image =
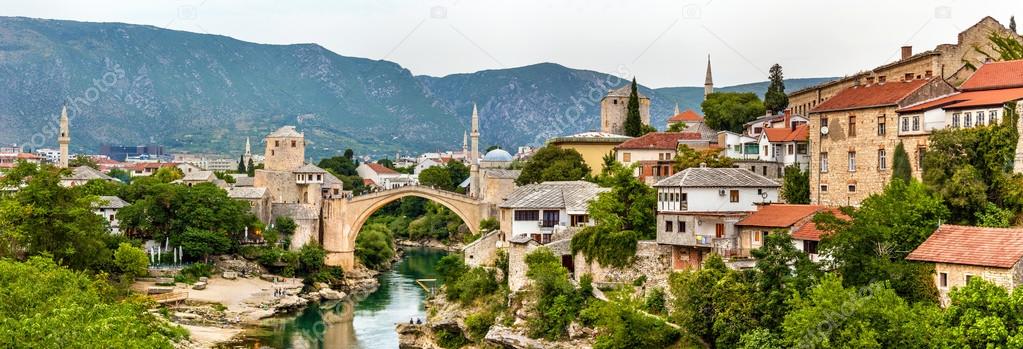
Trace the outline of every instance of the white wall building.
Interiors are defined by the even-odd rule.
[[[501,230],[507,233],[506,240],[518,236],[527,236],[538,243],[545,244],[551,241],[551,235],[564,228],[583,226],[591,224],[587,211],[589,202],[595,199],[600,193],[610,191],[591,182],[579,181],[553,181],[526,185],[518,188],[509,194],[504,202],[498,206],[501,212],[500,217]]]
[[[100,196],[96,203],[94,203],[93,208],[94,213],[101,216],[106,219],[109,225],[110,232],[114,234],[121,234],[119,227],[119,220],[115,217],[118,210],[128,205],[124,200],[116,196]]]

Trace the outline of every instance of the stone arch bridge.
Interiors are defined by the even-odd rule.
[[[327,253],[326,264],[349,269],[355,266],[355,241],[361,228],[373,213],[383,206],[402,198],[411,196],[424,198],[439,203],[454,212],[468,227],[473,234],[478,233],[486,205],[477,198],[424,186],[406,186],[353,197],[325,199],[323,203],[323,233],[322,242]]]

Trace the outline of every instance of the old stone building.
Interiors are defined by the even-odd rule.
[[[1002,287],[1011,290],[1023,283],[1023,266],[1020,262],[1023,257],[1023,228],[995,228],[949,225],[941,225],[925,241],[905,258],[909,260],[934,264],[934,283],[939,292],[942,306],[947,306],[949,302],[949,293],[952,289],[965,286],[971,278],[978,277]]]
[[[619,135],[625,135],[624,125],[628,112],[628,104],[631,91],[631,83],[610,91],[601,100],[601,132]],[[641,120],[644,125],[650,125],[650,99],[642,93],[637,92],[639,100],[639,108]]]
[[[808,115],[810,111],[842,90],[857,84],[861,85],[908,80],[927,79],[934,77],[940,77],[954,86],[958,86],[972,74],[975,68],[981,66],[988,58],[980,50],[997,57],[988,38],[992,33],[1023,39],[991,17],[985,17],[977,23],[958,34],[956,44],[940,44],[931,50],[914,54],[911,46],[902,46],[900,59],[896,61],[865,71],[859,72],[840,79],[795,91],[789,94],[789,107],[796,115]]]
[[[547,144],[563,149],[572,149],[580,153],[584,161],[590,169],[592,173],[600,173],[603,169],[603,157],[609,154],[613,154],[616,146],[632,138],[631,137],[603,132],[584,132],[572,135],[552,138],[547,141]]]
[[[845,89],[810,111],[810,121],[809,136],[812,147],[810,161],[810,176],[811,201],[816,204],[832,206],[857,205],[870,194],[881,191],[891,177],[890,170],[894,149],[900,140],[896,127],[896,109],[953,93],[955,89],[941,78],[895,81],[855,86]]]

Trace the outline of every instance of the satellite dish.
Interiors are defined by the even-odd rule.
[[[823,135],[827,135],[829,131],[829,128],[826,126],[822,126],[820,130],[820,133]]]

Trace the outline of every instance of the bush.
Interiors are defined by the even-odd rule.
[[[313,282],[322,282],[332,286],[338,285],[344,281],[344,275],[343,271],[341,267],[333,266],[326,266],[320,270],[316,273],[309,276],[308,279]]]
[[[586,256],[587,263],[595,259],[601,266],[624,267],[632,263],[637,250],[638,235],[633,231],[628,230],[618,231],[606,231],[597,226],[588,226],[572,237],[570,245],[573,254],[581,252]]]
[[[190,284],[197,282],[199,277],[208,277],[212,276],[214,268],[213,264],[201,263],[195,263],[183,268],[175,277],[175,281]]]
[[[654,314],[663,315],[667,314],[666,301],[666,296],[664,290],[658,287],[651,290],[647,296],[644,302],[644,306],[647,312]]]
[[[484,311],[469,315],[465,320],[466,327],[468,336],[473,340],[482,341],[486,334],[495,322],[497,315],[494,311]]]
[[[298,252],[298,257],[301,275],[311,275],[317,273],[323,266],[325,261],[326,251],[318,244],[314,243],[310,243],[303,246]]]
[[[580,317],[583,323],[595,326],[598,330],[598,335],[594,344],[593,349],[618,348],[668,348],[677,342],[681,336],[679,332],[669,326],[662,320],[650,317],[637,311],[634,307],[635,301],[628,296],[630,289],[616,291],[612,296],[613,301],[608,302],[600,301],[591,303],[586,309],[582,311]]]
[[[455,349],[460,348],[470,343],[468,339],[467,339],[459,333],[445,328],[433,331],[437,341],[437,344],[446,349]]]
[[[356,240],[355,254],[362,264],[371,269],[382,269],[388,267],[395,254],[391,232],[386,225],[378,223],[365,225],[361,230]]]
[[[537,301],[531,310],[531,315],[527,320],[527,334],[533,338],[544,338],[550,340],[556,340],[564,337],[567,332],[567,327],[576,316],[581,308],[584,300],[578,293],[568,279],[568,271],[561,264],[559,259],[546,248],[540,248],[526,255],[526,263],[528,267],[526,275],[532,282],[530,291]]]
[[[492,272],[480,267],[470,269],[465,273],[458,277],[454,282],[446,284],[446,298],[451,301],[458,301],[463,304],[468,304],[475,300],[494,293],[499,287]]]
[[[149,259],[144,250],[133,246],[131,244],[122,242],[114,253],[114,262],[118,269],[123,273],[131,277],[146,275],[148,272],[148,267]]]
[[[466,272],[469,268],[465,264],[461,255],[457,254],[448,254],[440,259],[435,266],[439,281],[444,284],[452,283],[458,280],[458,278]]]

